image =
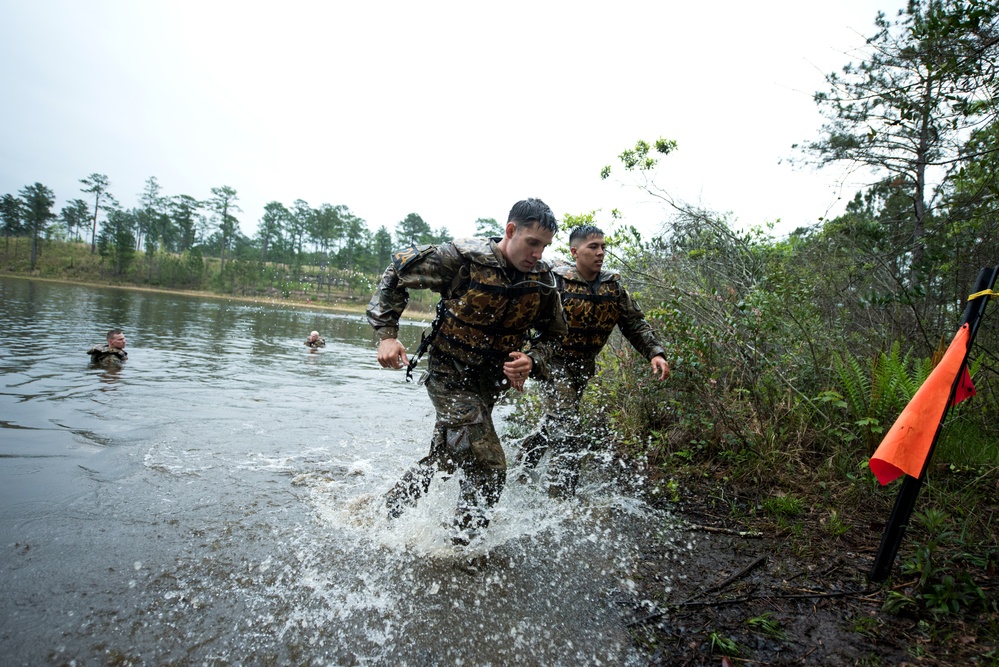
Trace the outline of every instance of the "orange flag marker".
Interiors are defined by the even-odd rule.
[[[869,467],[883,486],[905,474],[917,478],[921,475],[954,387],[968,353],[969,327],[966,323],[958,331],[941,360],[915,394],[887,433],[869,462]],[[965,367],[954,395],[953,405],[974,394],[975,390]]]

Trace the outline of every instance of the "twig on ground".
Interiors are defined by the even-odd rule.
[[[671,606],[672,609],[678,610],[682,608],[729,606],[759,600],[827,599],[831,598],[854,597],[859,599],[870,600],[870,596],[877,594],[877,589],[837,591],[832,592],[814,591],[806,589],[790,589],[804,591],[800,593],[748,595],[727,600],[719,600],[696,602],[697,598],[707,594],[720,591],[767,562],[766,556],[762,556],[739,571],[717,584],[702,590],[686,600]],[[644,624],[662,617],[670,610],[666,609],[629,623],[628,628]]]
[[[723,589],[738,580],[744,577],[757,568],[767,563],[767,556],[761,556],[745,567],[717,584],[702,590],[690,597],[684,602],[676,606],[682,606],[704,595],[716,592]]]
[[[802,594],[775,594],[749,595],[736,599],[699,602],[686,602],[675,605],[679,607],[725,606],[758,600],[801,599],[816,599],[850,597],[856,597],[860,599],[866,599],[874,591],[867,590],[861,591],[818,592]]]
[[[756,531],[739,531],[734,529],[696,524],[688,524],[688,529],[706,532],[732,535],[741,537],[752,538],[762,538],[763,534]]]
[[[767,557],[761,556],[745,567],[719,583],[704,589],[696,593],[685,601],[673,606],[677,608],[687,606],[698,606],[698,603],[691,603],[692,600],[707,594],[721,590],[747,575],[755,569],[766,563]],[[628,627],[644,624],[662,617],[667,613],[666,609],[647,616],[641,619],[629,623]],[[703,603],[705,605],[712,603]]]

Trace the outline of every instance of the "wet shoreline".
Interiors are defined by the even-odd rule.
[[[292,307],[321,310],[344,314],[365,314],[368,297],[358,300],[351,304],[340,303],[333,305],[312,300],[303,301],[234,295],[227,295],[201,290],[187,290],[128,284],[103,283],[57,278],[34,276],[10,272],[0,274],[0,278],[7,278],[95,288],[118,289],[161,294],[167,294],[280,307]],[[416,321],[429,321],[434,316],[432,311],[423,312],[413,309],[407,309],[406,315],[408,319]]]

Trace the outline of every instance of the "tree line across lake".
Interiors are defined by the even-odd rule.
[[[211,188],[211,197],[201,201],[187,194],[165,196],[155,176],[148,178],[137,207],[123,208],[112,193],[108,175],[94,173],[80,180],[82,197],[70,199],[56,214],[54,191],[39,182],[24,187],[17,195],[6,193],[0,201],[0,221],[5,242],[5,254],[10,262],[11,239],[28,238],[27,271],[35,272],[44,246],[55,247],[53,243],[87,243],[98,264],[79,256],[73,261],[77,277],[100,278],[178,288],[215,290],[227,293],[310,293],[329,296],[372,287],[370,276],[379,273],[388,263],[393,250],[411,244],[439,243],[452,239],[446,226],[435,230],[417,213],[408,214],[391,233],[384,225],[373,231],[345,205],[323,204],[315,209],[299,198],[290,207],[276,201],[266,204],[255,235],[251,238],[241,232],[237,214],[241,212],[237,190],[227,186]],[[476,235],[502,235],[502,228],[494,218],[481,218],[476,221]],[[80,276],[82,266],[88,267],[89,276]]]

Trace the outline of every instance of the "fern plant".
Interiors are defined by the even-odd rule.
[[[833,362],[852,427],[859,430],[859,435],[864,439],[868,453],[872,453],[888,424],[894,420],[925,380],[932,369],[933,359],[914,360],[910,349],[903,355],[900,344],[897,340],[887,353],[881,352],[867,364],[848,353],[834,355]]]

